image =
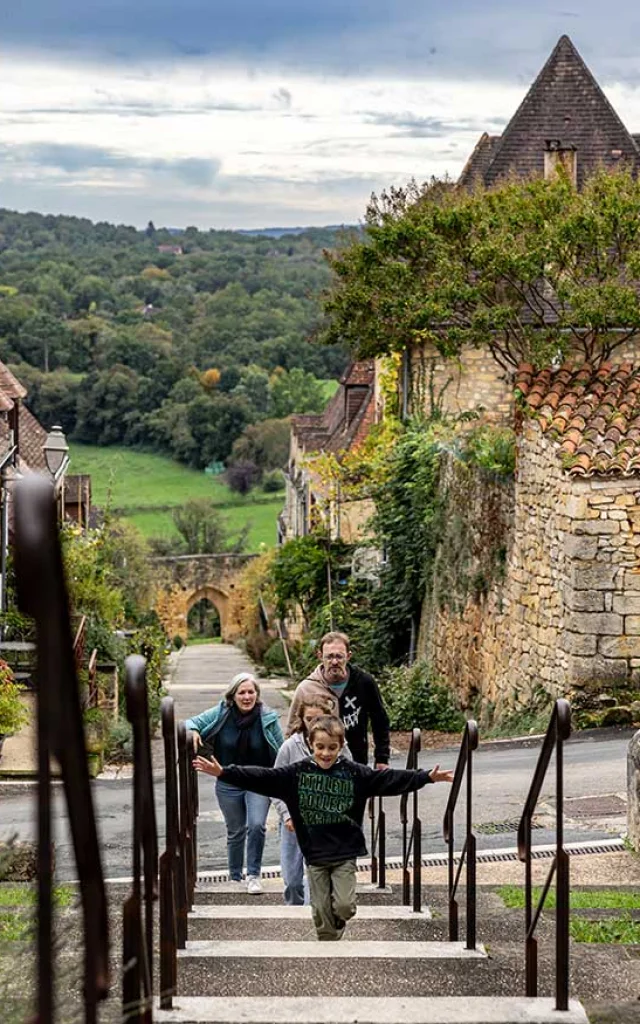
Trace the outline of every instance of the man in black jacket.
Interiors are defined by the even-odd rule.
[[[368,764],[368,728],[370,723],[372,729],[374,745],[374,763],[376,768],[388,767],[390,751],[389,720],[376,682],[372,676],[350,663],[351,653],[348,635],[338,632],[331,632],[324,635],[318,644],[318,656],[320,663],[316,669],[297,686],[290,709],[286,732],[288,736],[301,728],[300,716],[303,703],[308,704],[319,698],[328,698],[333,702],[334,712],[344,723],[347,742],[355,762]]]
[[[197,756],[193,763],[196,770],[210,774],[233,786],[285,801],[291,816],[300,847],[307,865],[313,918],[319,940],[336,940],[342,938],[346,922],[356,914],[356,858],[367,853],[361,825],[366,801],[371,795],[390,796],[415,791],[429,783],[453,781],[453,771],[440,769],[439,764],[430,770],[390,770],[379,772],[341,757],[345,734],[342,722],[336,716],[323,716],[314,721],[308,733],[312,757],[277,768],[238,766],[223,767],[215,760]]]

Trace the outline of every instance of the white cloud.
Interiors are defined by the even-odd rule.
[[[362,217],[370,191],[435,174],[457,176],[483,127],[495,132],[512,115],[528,86],[485,81],[463,81],[321,76],[248,70],[202,59],[151,68],[80,67],[0,54],[0,147],[0,201],[3,205],[145,224],[151,216],[157,224],[248,227],[275,224],[354,222]],[[640,91],[619,84],[607,92],[629,129],[640,131]]]

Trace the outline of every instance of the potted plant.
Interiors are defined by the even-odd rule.
[[[0,659],[0,757],[5,737],[16,732],[24,725],[28,717],[27,711],[21,700],[21,688],[15,683],[13,671],[6,662]]]

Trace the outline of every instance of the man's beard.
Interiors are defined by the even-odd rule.
[[[345,668],[329,668],[323,667],[323,673],[327,681],[333,683],[345,682],[347,678],[347,672]]]

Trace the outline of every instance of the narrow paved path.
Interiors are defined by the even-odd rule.
[[[223,644],[210,644],[183,648],[180,653],[169,691],[174,700],[177,720],[190,717],[218,703],[235,674],[242,671],[256,671],[249,660],[234,646]],[[226,866],[226,836],[223,818],[215,797],[215,781],[203,775],[200,780],[200,813],[198,825],[199,870],[222,869]],[[263,863],[267,865],[278,864],[280,859],[277,813],[271,808],[267,823],[267,835]],[[281,719],[286,719],[287,704],[280,692],[283,681],[260,680],[262,702],[281,713]]]
[[[234,675],[242,671],[255,672],[253,665],[236,647],[226,644],[207,644],[183,648],[179,655],[171,684],[168,691],[175,701],[177,719],[187,718],[215,704],[220,700]],[[280,693],[283,681],[260,681],[264,703],[284,714],[287,704]]]

